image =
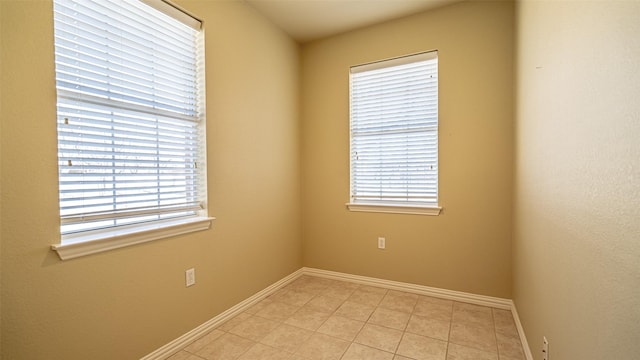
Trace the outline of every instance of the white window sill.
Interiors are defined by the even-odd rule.
[[[409,205],[387,204],[374,204],[352,203],[347,203],[346,205],[350,211],[365,212],[388,213],[406,214],[423,215],[429,215],[436,216],[440,214],[442,207],[411,206]]]
[[[216,218],[208,217],[198,217],[196,218],[181,219],[152,224],[143,224],[125,229],[121,229],[102,231],[90,234],[85,234],[69,236],[64,238],[61,244],[54,244],[50,247],[58,253],[61,260],[66,260],[97,253],[151,241],[198,231],[206,230],[210,228],[212,221]]]

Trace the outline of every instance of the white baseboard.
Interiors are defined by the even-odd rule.
[[[140,360],[163,360],[170,356],[231,318],[244,311],[284,286],[301,276],[306,275],[350,282],[400,291],[479,305],[508,310],[512,312],[527,360],[533,360],[524,332],[513,301],[509,299],[499,298],[413,284],[375,278],[324,270],[312,268],[303,267],[238,304],[211,319],[194,329],[158,349],[142,358]]]
[[[512,305],[512,301],[508,299],[493,297],[431,287],[407,283],[355,275],[305,267],[303,270],[303,274],[357,283],[366,285],[407,292],[428,296],[486,306],[507,310],[511,310]]]
[[[517,312],[516,307],[514,302],[511,309],[511,310],[519,335],[525,356],[527,360],[533,360],[533,356],[527,341],[526,336]]]
[[[143,357],[139,360],[163,360],[172,355],[233,317],[246,310],[279,289],[285,286],[303,274],[303,269],[301,268],[250,297],[232,307],[183,335]]]

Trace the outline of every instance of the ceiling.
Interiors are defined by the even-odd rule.
[[[302,43],[351,30],[401,17],[452,3],[459,0],[244,0],[286,32],[297,41]]]

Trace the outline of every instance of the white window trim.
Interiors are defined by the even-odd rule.
[[[139,224],[128,228],[110,229],[75,235],[64,236],[63,243],[51,245],[51,248],[56,251],[61,260],[67,260],[120,248],[166,238],[210,229],[212,221],[216,219],[212,217],[194,217],[189,218],[144,224]]]
[[[361,212],[386,213],[405,214],[438,216],[443,208],[441,207],[412,206],[408,205],[384,204],[374,204],[352,203],[347,203],[346,206],[350,211]]]

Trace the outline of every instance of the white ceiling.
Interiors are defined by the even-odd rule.
[[[305,42],[363,27],[452,3],[460,0],[244,0],[299,42]]]

